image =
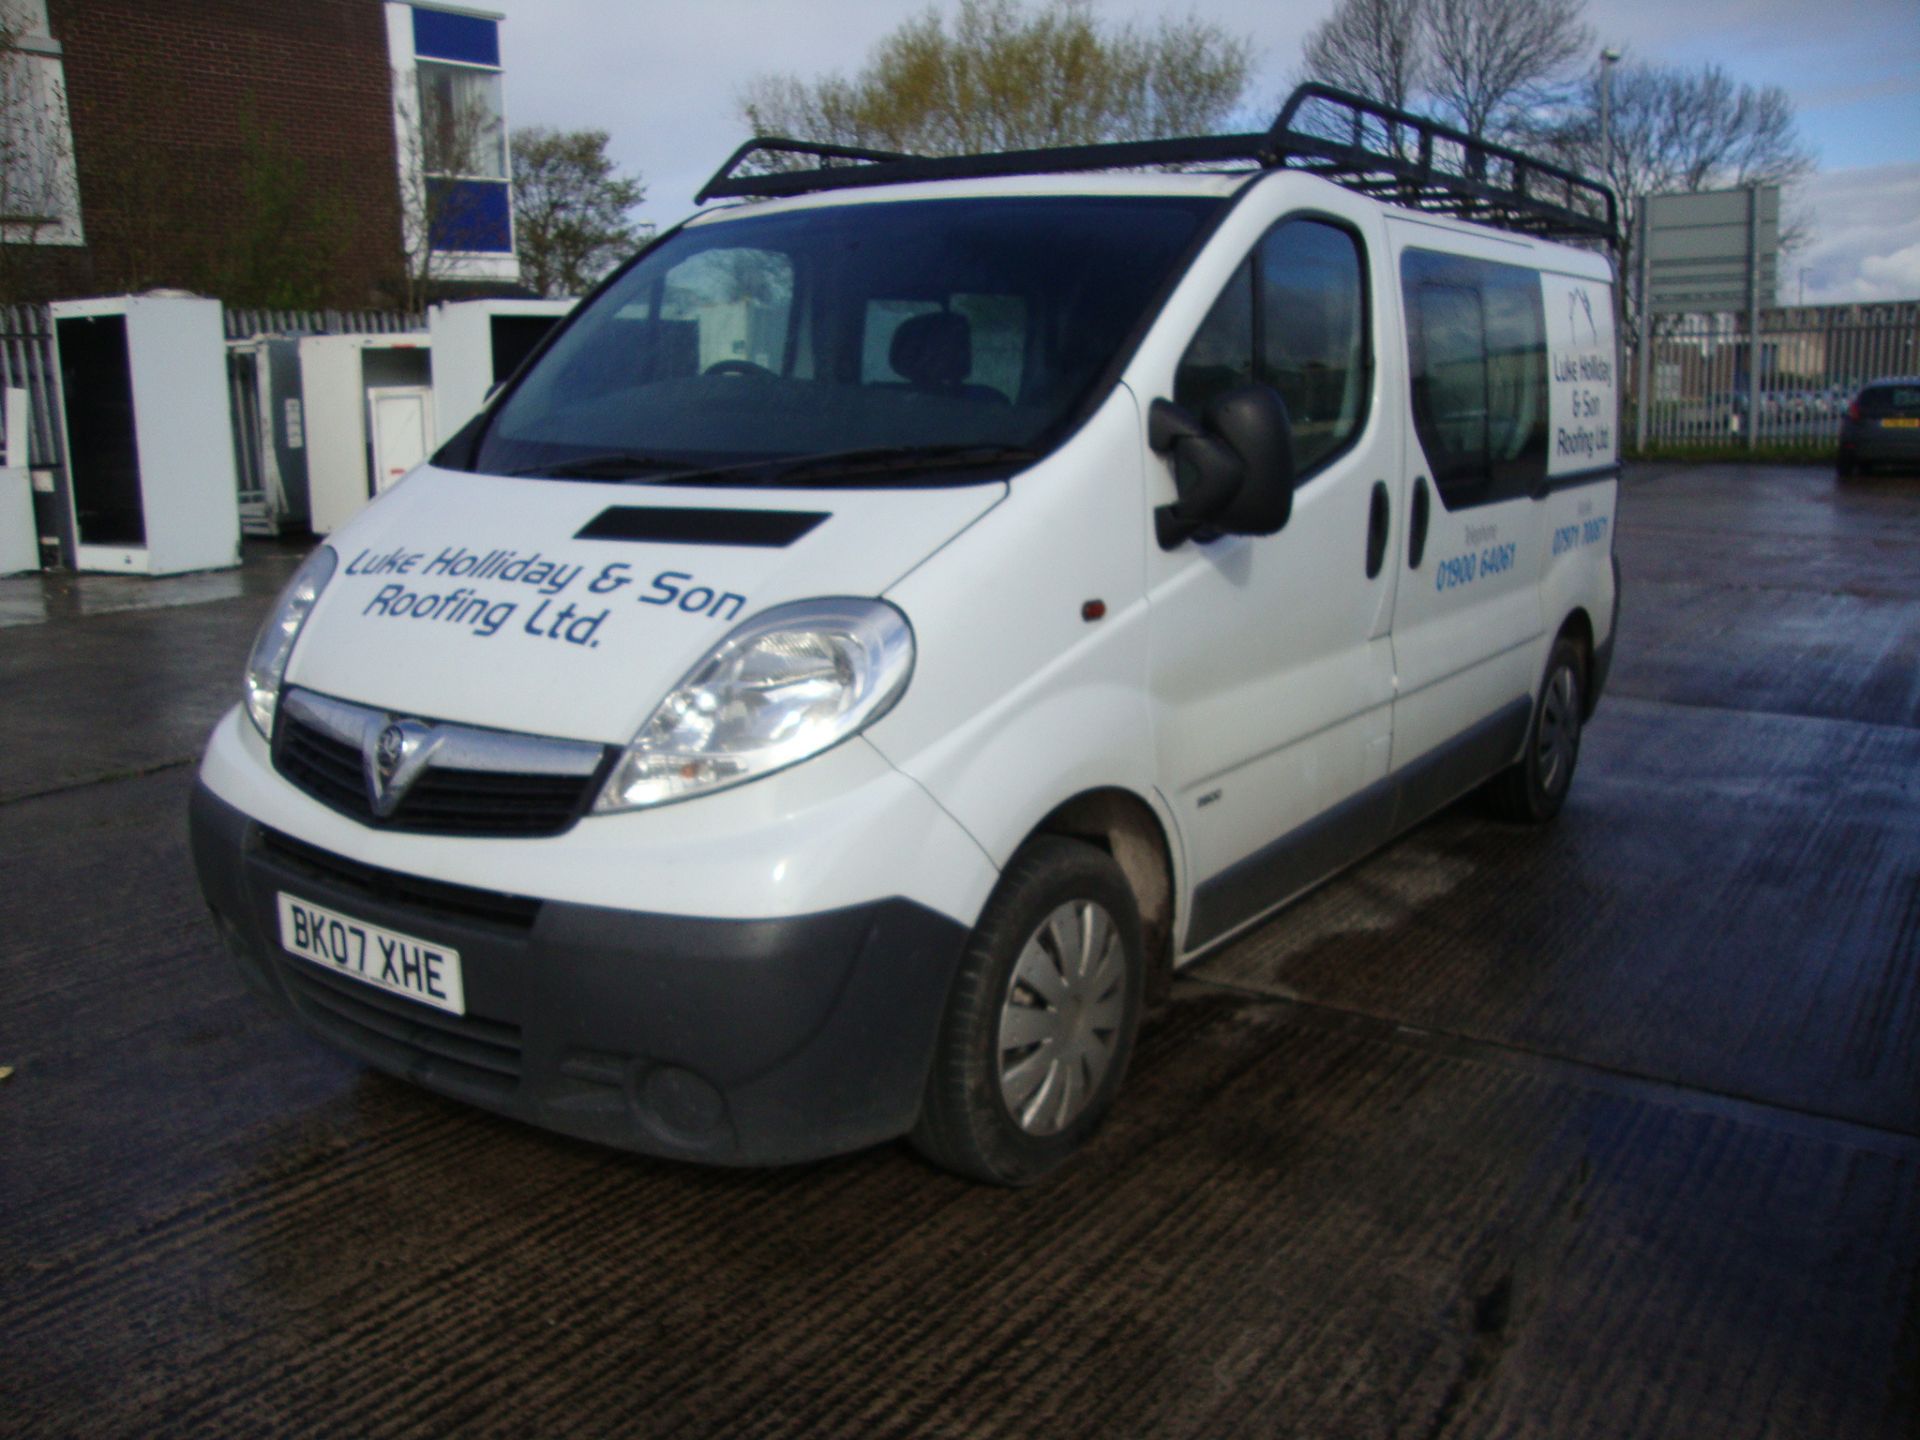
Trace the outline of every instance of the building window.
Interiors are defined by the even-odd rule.
[[[497,17],[411,4],[389,4],[389,34],[396,70],[396,120],[401,141],[402,179],[411,254],[423,247],[433,258],[437,278],[516,279],[512,228],[508,134],[505,118]]]
[[[501,77],[498,72],[422,60],[417,63],[417,84],[422,131],[423,161],[428,175],[505,181],[507,174],[505,128],[501,110]]]

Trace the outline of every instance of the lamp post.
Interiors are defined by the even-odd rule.
[[[1612,155],[1610,118],[1611,80],[1612,67],[1622,58],[1622,52],[1618,48],[1606,47],[1600,53],[1600,70],[1599,83],[1600,105],[1599,109],[1602,155],[1602,172],[1610,184]]]
[[[1610,109],[1612,67],[1621,57],[1621,51],[1607,46],[1600,53],[1600,115],[1602,179],[1610,191],[1613,185]],[[1625,295],[1622,283],[1614,287],[1613,314],[1617,373],[1625,371]],[[1644,377],[1631,394],[1635,410],[1636,435],[1641,449],[1645,447],[1647,401]],[[1638,368],[1645,371],[1644,357],[1647,352],[1647,338],[1643,333],[1637,340],[1643,362]],[[1643,312],[1638,320],[1643,331],[1647,325]],[[1644,294],[1641,309],[1644,313]]]

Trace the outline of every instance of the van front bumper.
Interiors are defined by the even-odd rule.
[[[197,783],[189,812],[192,848],[202,887],[224,938],[251,987],[299,1025],[377,1068],[442,1094],[554,1131],[642,1152],[714,1163],[763,1164],[812,1160],[898,1137],[915,1123],[942,1011],[967,938],[965,926],[912,900],[896,898],[785,919],[709,919],[513,897],[406,876],[313,848],[269,830]],[[278,939],[277,897],[282,891],[385,928],[446,944],[459,952],[468,1013],[455,1016],[342,976],[283,950]]]

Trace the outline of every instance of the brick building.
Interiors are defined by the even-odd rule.
[[[295,308],[419,305],[425,290],[510,287],[518,278],[512,238],[497,15],[451,6],[371,0],[0,0],[12,37],[0,99],[0,298],[18,301],[181,286],[234,303]]]

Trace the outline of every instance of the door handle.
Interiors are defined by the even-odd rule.
[[[1409,531],[1409,568],[1417,570],[1422,563],[1430,518],[1431,503],[1427,479],[1423,476],[1416,479],[1413,492]]]
[[[1389,505],[1388,490],[1384,481],[1376,481],[1371,493],[1366,555],[1366,574],[1369,579],[1377,577],[1382,567],[1388,539]]]

